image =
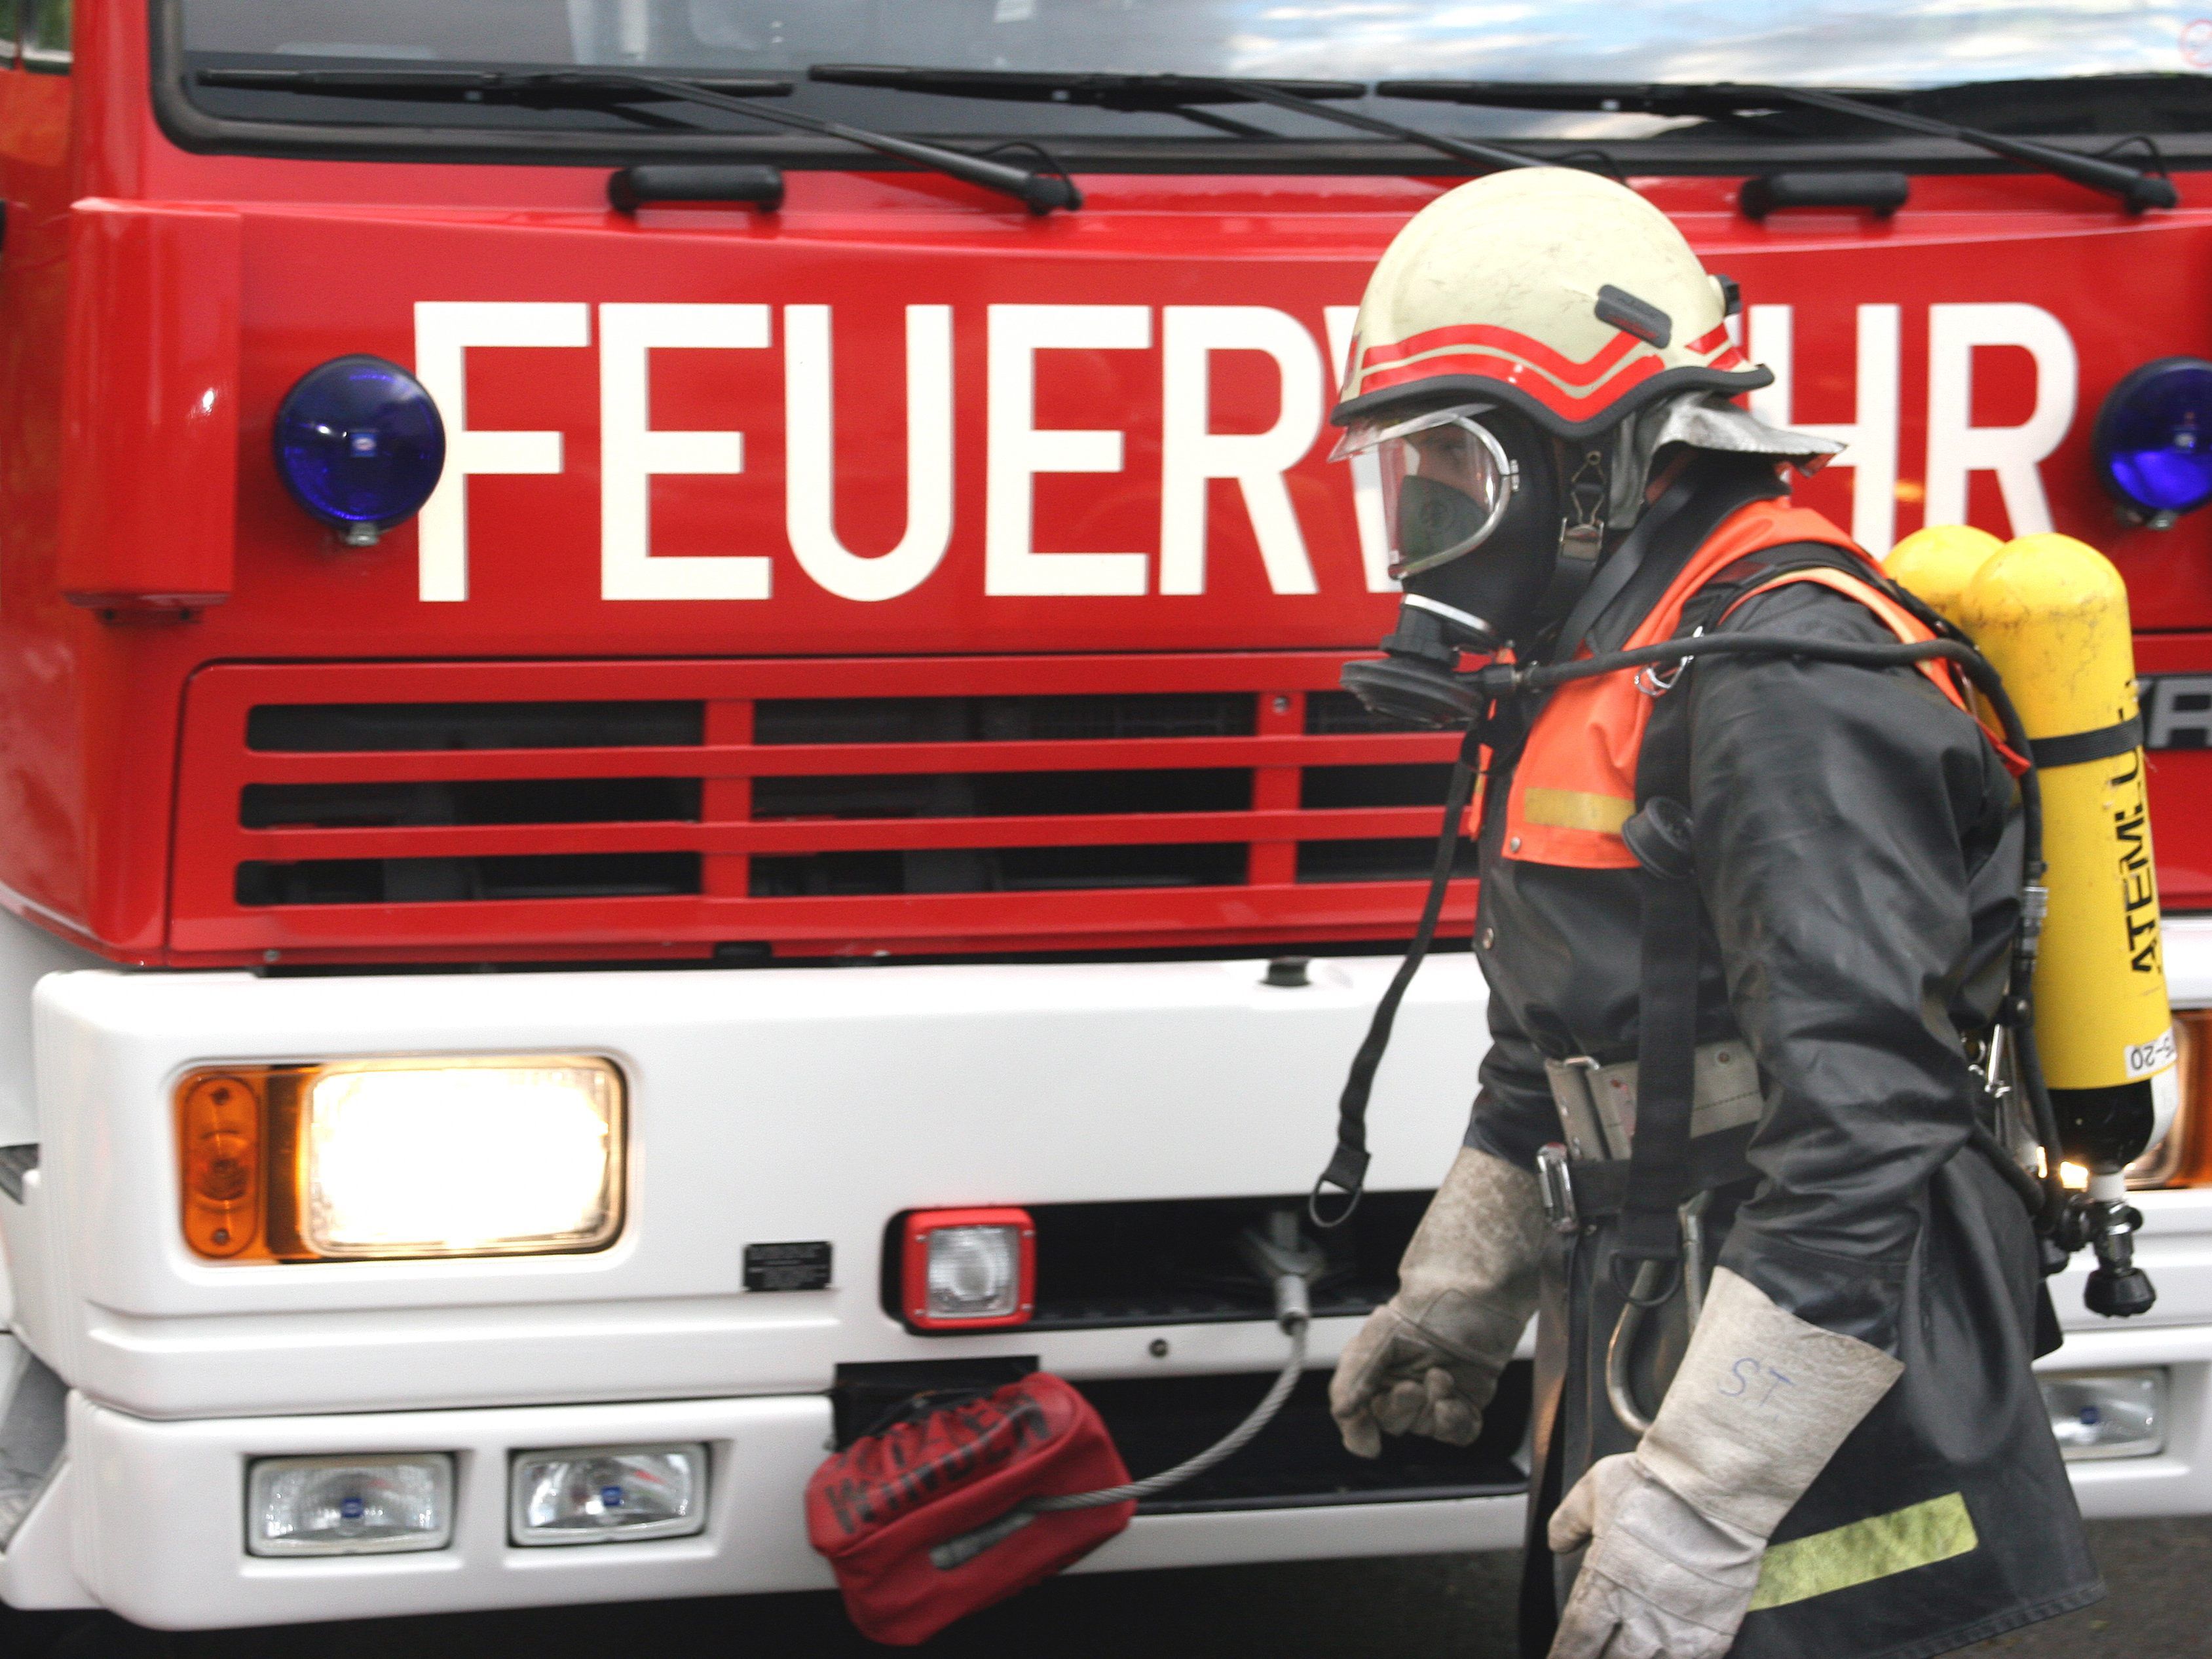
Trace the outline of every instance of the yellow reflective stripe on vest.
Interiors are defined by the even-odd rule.
[[[1978,1536],[1961,1494],[1955,1492],[1906,1508],[1768,1547],[1750,1611],[1781,1607],[1969,1553],[1978,1547]]]
[[[1633,800],[1608,795],[1559,789],[1529,787],[1522,793],[1522,818],[1528,823],[1617,836],[1635,809]]]

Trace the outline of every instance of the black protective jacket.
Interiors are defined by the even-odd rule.
[[[1836,1543],[1853,1584],[1749,1614],[1733,1652],[1741,1659],[1917,1659],[2087,1604],[2102,1592],[2029,1361],[2057,1340],[2023,1201],[1968,1139],[1976,1113],[1988,1111],[1964,1043],[1990,1026],[2005,986],[2021,862],[2017,787],[1972,718],[1942,699],[1921,672],[1765,657],[1711,657],[1691,665],[1669,694],[1688,722],[1690,802],[1705,928],[1699,959],[1698,1040],[1741,1039],[1759,1068],[1765,1104],[1747,1156],[1714,1194],[1706,1223],[1712,1256],[1801,1318],[1874,1344],[1905,1361],[1904,1375],[1777,1531],[1775,1543],[1873,1522]],[[1543,1063],[1587,1055],[1602,1065],[1637,1057],[1640,898],[1638,872],[1554,867],[1505,856],[1500,844],[1516,745],[1510,728],[1497,738],[1481,832],[1477,953],[1489,986],[1492,1038],[1467,1142],[1525,1167],[1562,1132]],[[1540,1330],[1540,1407],[1523,1647],[1541,1654],[1559,1595],[1541,1539],[1548,1510],[1593,1461],[1636,1443],[1606,1401],[1603,1354],[1623,1303],[1607,1269],[1613,1224],[1586,1218],[1582,1233],[1556,1244]],[[1748,599],[1724,629],[1887,643],[1896,637],[1863,606],[1830,588],[1802,583]],[[1954,1494],[1964,1499],[1972,1532],[1951,1528],[1920,1565],[1881,1519]],[[1678,1297],[1636,1367],[1647,1410],[1658,1402],[1684,1337]],[[1592,636],[1618,641],[1639,618],[1610,618]]]

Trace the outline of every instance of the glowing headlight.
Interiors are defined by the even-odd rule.
[[[416,1255],[585,1248],[610,1237],[616,1214],[617,1088],[605,1065],[495,1062],[461,1066],[386,1066],[327,1068],[308,1087],[301,1139],[301,1232],[315,1254],[331,1256]]]
[[[596,1249],[612,1241],[622,1224],[624,1098],[621,1073],[605,1060],[567,1056],[355,1061],[324,1065],[207,1068],[187,1075],[178,1090],[178,1126],[183,1232],[194,1253],[210,1259],[299,1261],[547,1253]]]

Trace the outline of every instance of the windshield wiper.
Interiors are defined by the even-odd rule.
[[[1290,81],[1158,73],[1001,71],[848,64],[815,64],[807,71],[810,80],[902,90],[930,95],[1016,101],[1078,104],[1117,111],[1171,113],[1244,137],[1283,137],[1212,113],[1198,106],[1229,103],[1259,103],[1426,148],[1488,169],[1540,165],[1528,157],[1497,147],[1440,136],[1334,106],[1324,100],[1358,98],[1367,91],[1364,84],[1352,82]]]
[[[527,72],[455,70],[332,70],[285,68],[205,68],[194,75],[198,84],[227,88],[289,91],[372,99],[540,104],[558,107],[602,107],[640,101],[672,100],[673,94],[633,85],[627,79],[592,71]],[[729,75],[696,77],[696,86],[726,95],[752,98],[789,96],[795,83],[787,76]]]
[[[1198,106],[1201,105],[1263,101],[1249,90],[1230,88],[1217,81],[1173,75],[1139,75],[1109,72],[1047,72],[916,68],[823,63],[808,70],[809,79],[830,83],[913,92],[930,95],[1087,106],[1118,112],[1167,113],[1239,137],[1272,138],[1282,136]],[[1366,95],[1365,83],[1347,81],[1287,80],[1263,83],[1287,95],[1309,100],[1354,99]]]
[[[1073,181],[1059,174],[1031,171],[963,153],[757,103],[758,98],[787,96],[794,83],[784,77],[720,76],[688,79],[647,72],[596,69],[543,71],[362,70],[208,68],[196,72],[199,85],[355,97],[505,101],[551,107],[614,108],[635,101],[667,100],[732,112],[774,125],[835,138],[900,158],[1013,198],[1038,215],[1081,206],[1081,195]]]
[[[1899,130],[1961,142],[2119,198],[2131,211],[2177,206],[2179,193],[2170,179],[2114,162],[1917,113],[1860,97],[1814,88],[1744,83],[1651,83],[1385,81],[1375,88],[1382,96],[1478,106],[1539,110],[1630,112],[1659,116],[1713,118],[1796,108],[1819,110]]]

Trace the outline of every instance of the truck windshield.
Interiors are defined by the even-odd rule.
[[[180,9],[186,69],[250,65],[650,67],[681,74],[785,73],[801,78],[789,106],[875,128],[914,133],[1190,138],[1192,125],[1167,113],[1058,102],[915,96],[910,90],[805,82],[816,64],[1042,71],[1110,70],[1283,78],[1781,82],[1934,95],[1945,116],[2012,132],[2067,133],[2212,131],[2212,85],[2194,72],[2212,64],[2212,24],[2190,6],[2051,0],[169,0]],[[671,120],[665,112],[499,109],[434,112],[387,99],[343,108],[301,88],[288,111],[272,94],[193,87],[190,95],[210,112],[263,120],[611,125]],[[1628,139],[1698,123],[1635,112],[1425,105],[1376,97],[1357,106],[1435,131],[1498,137]],[[1291,137],[1321,137],[1323,128],[1279,111],[1265,129]],[[728,133],[746,130],[742,116],[697,123]]]

